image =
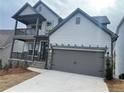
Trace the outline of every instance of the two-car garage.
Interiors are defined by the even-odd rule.
[[[49,65],[50,68],[54,70],[67,71],[67,72],[83,74],[101,77],[104,77],[105,75],[105,60],[104,56],[106,57],[108,51],[109,55],[109,57],[112,58],[113,48],[113,42],[116,41],[118,36],[102,24],[106,24],[106,25],[110,24],[110,22],[106,16],[103,17],[99,16],[97,21],[96,18],[92,17],[80,9],[77,9],[73,12],[51,31],[49,35],[49,38],[50,50],[52,47],[53,53],[51,57],[51,62],[47,62],[52,64]],[[98,20],[103,19],[105,20],[101,20],[101,22]],[[50,60],[50,57],[47,59]]]
[[[82,74],[95,76],[100,77],[104,77],[104,53],[105,53],[104,49],[85,49],[69,48],[55,48],[51,50],[53,51],[52,54],[51,69],[56,70],[68,72]]]

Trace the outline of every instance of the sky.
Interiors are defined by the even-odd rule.
[[[108,28],[114,32],[115,32],[118,25],[124,15],[124,0],[41,0],[47,5],[54,11],[63,18],[67,17],[67,16],[77,8],[79,8],[81,9],[91,16],[107,16],[109,19],[111,23],[111,24],[108,25]],[[0,29],[14,29],[15,21],[15,20],[11,18],[23,5],[27,2],[33,6],[39,0],[0,0]],[[21,25],[20,23],[19,27],[23,27],[22,23]]]

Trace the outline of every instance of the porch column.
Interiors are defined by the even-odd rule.
[[[32,55],[32,61],[34,61],[35,50],[37,41],[37,37],[36,37],[35,40],[34,41],[34,45]],[[39,30],[39,15],[36,21],[36,35],[37,36],[38,36]]]
[[[11,49],[10,58],[12,58],[12,54],[14,46],[15,40],[13,37],[12,45]],[[18,21],[16,19],[14,31],[14,37],[16,35],[17,25],[18,25]]]
[[[39,31],[39,15],[36,22],[36,34],[38,37]]]
[[[22,50],[21,57],[23,60],[24,58],[24,52],[25,44],[25,40],[24,42]]]

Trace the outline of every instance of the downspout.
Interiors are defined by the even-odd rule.
[[[112,69],[113,77],[115,73],[114,74],[115,70],[114,72],[115,69],[114,68],[115,64],[113,60],[114,55],[113,57],[114,46],[114,42],[117,40],[118,36],[114,37],[112,37],[111,40],[111,59],[112,65]]]
[[[113,65],[114,67],[113,56],[113,41],[114,43],[113,38],[111,38],[111,57],[112,67],[112,71],[113,75],[114,75],[113,71],[114,73],[114,68]]]

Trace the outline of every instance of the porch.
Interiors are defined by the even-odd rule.
[[[12,62],[13,66],[16,65],[21,64],[19,65],[34,67],[41,68],[45,68],[46,63],[47,59],[48,51],[47,53],[48,49],[47,50],[48,46],[48,42],[37,42],[35,46],[34,47],[34,42],[26,42],[20,41],[24,43],[19,44],[21,45],[20,48],[17,49],[16,46],[11,54],[11,59],[10,57],[9,61]],[[14,44],[16,45],[17,44],[18,47],[18,44],[17,43]]]
[[[13,65],[19,64],[24,65],[22,64],[26,65],[25,64],[29,66],[40,68],[45,68],[46,60],[47,62],[48,50],[49,41],[48,43],[48,37],[44,37],[40,36],[38,37],[34,37],[37,38],[35,42],[35,40],[24,40],[26,41],[21,40],[17,40],[13,41],[15,42],[13,47],[13,51],[11,53],[11,58],[9,59],[10,63],[11,61]]]
[[[30,5],[26,4],[20,11],[16,13],[13,17],[16,21],[15,24],[15,34],[12,45],[10,58],[9,60],[16,63],[28,63],[32,65],[32,64],[37,63],[37,64],[46,63],[47,59],[47,51],[49,40],[48,42],[49,38],[47,32],[46,34],[45,23],[46,19],[31,7]],[[26,24],[26,28],[18,28],[18,24],[19,22],[24,24],[25,26]],[[30,13],[25,13],[25,9],[27,9],[27,7],[30,11]]]
[[[16,52],[12,52],[12,59],[20,60],[24,61],[22,60],[30,62],[35,61],[43,62],[47,60],[46,59],[45,55],[41,55],[41,52],[39,52],[35,51],[35,55],[33,57],[32,52],[34,51],[30,50],[28,51],[30,52],[21,52],[23,53]]]
[[[12,67],[17,66],[29,67],[33,67],[42,69],[46,68],[46,62],[44,61],[35,61],[29,60],[19,59],[13,58],[9,58],[8,62],[9,61],[11,63]]]

